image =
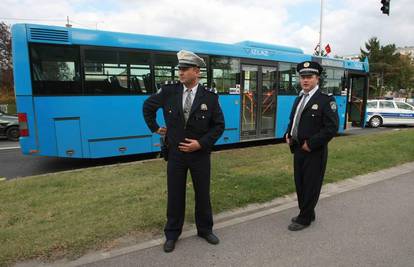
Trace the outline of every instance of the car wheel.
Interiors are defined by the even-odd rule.
[[[372,128],[376,128],[382,125],[383,121],[382,123],[382,118],[378,116],[374,116],[369,120],[369,124]]]
[[[19,132],[19,128],[17,126],[13,126],[9,128],[8,128],[6,132],[6,135],[9,140],[14,141],[18,141],[19,139],[20,134]]]

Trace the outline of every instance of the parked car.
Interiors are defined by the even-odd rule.
[[[407,103],[398,101],[390,100],[367,100],[367,116],[366,123],[371,127],[375,128],[384,125],[414,125],[414,106]]]
[[[18,141],[20,135],[19,130],[19,126],[18,117],[14,115],[7,115],[1,112],[0,113],[0,136],[6,136],[9,140],[14,141]]]

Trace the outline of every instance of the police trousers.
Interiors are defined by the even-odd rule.
[[[297,222],[308,226],[315,217],[315,208],[318,201],[325,173],[328,153],[327,145],[319,149],[309,152],[305,151],[298,145],[294,147],[294,177],[299,208],[300,212],[298,216]]]
[[[210,199],[210,153],[202,151],[198,151],[190,153],[186,153],[170,149],[167,166],[167,183],[168,193],[167,216],[167,222],[164,229],[165,235],[167,240],[177,240],[181,233],[184,221],[185,213],[187,173],[189,169],[191,175],[195,194],[195,218],[198,234],[207,234],[212,232],[213,222],[212,211]]]

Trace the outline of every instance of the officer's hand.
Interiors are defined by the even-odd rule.
[[[161,127],[155,132],[160,135],[165,135],[167,131],[167,128],[163,127]]]
[[[197,140],[193,139],[191,139],[185,138],[185,142],[181,142],[178,147],[180,151],[185,152],[191,152],[196,151],[202,148],[201,147],[201,146]]]
[[[302,149],[308,152],[311,152],[311,150],[308,145],[306,139],[303,145],[302,144]]]
[[[290,139],[287,133],[285,136],[286,143],[290,145],[291,145],[291,137]]]

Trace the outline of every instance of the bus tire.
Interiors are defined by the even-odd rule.
[[[369,126],[373,128],[377,128],[381,126],[383,122],[381,117],[379,116],[372,116],[374,117],[370,118],[369,122]]]
[[[19,132],[19,128],[16,126],[12,126],[8,128],[6,132],[6,137],[7,135],[8,140],[13,141],[18,141],[19,139],[20,134]]]

